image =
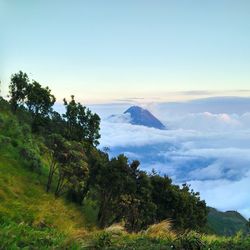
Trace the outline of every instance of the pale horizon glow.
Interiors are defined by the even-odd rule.
[[[81,101],[85,103],[106,103],[124,99],[137,98],[143,98],[144,102],[182,101],[213,96],[249,96],[250,70],[250,49],[249,45],[250,37],[250,15],[249,11],[250,2],[246,0],[235,1],[231,0],[191,1],[141,1],[98,1],[62,0],[58,1],[40,0],[35,1],[1,0],[0,20],[2,24],[2,38],[0,42],[0,79],[2,83],[2,95],[7,96],[9,79],[11,74],[21,70],[28,73],[30,77],[51,88],[58,101],[73,94]]]

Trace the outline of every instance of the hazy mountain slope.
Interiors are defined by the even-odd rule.
[[[123,113],[126,114],[130,114],[131,118],[130,123],[136,125],[141,125],[149,127],[151,127],[159,129],[166,129],[166,127],[162,124],[160,120],[158,119],[152,114],[147,110],[137,106],[132,106]]]
[[[211,230],[215,233],[219,235],[227,235],[225,236],[233,235],[239,231],[243,231],[244,233],[248,232],[247,221],[241,214],[235,211],[233,211],[221,212],[213,208],[209,208],[208,221],[208,225]]]

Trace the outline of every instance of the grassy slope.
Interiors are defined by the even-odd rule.
[[[242,215],[235,211],[220,212],[213,208],[210,208],[208,216],[208,224],[209,226],[214,232],[215,233],[219,235],[233,235],[239,231],[241,230],[241,231],[245,233],[248,232],[247,223],[247,221]]]
[[[49,194],[45,192],[46,177],[48,170],[45,163],[40,174],[31,171],[24,160],[19,155],[20,145],[24,144],[23,139],[25,137],[22,133],[21,128],[16,119],[9,111],[1,106],[0,109],[0,200],[0,249],[14,249],[28,245],[33,242],[38,248],[55,247],[61,248],[64,244],[70,244],[86,234],[84,227],[86,224],[81,208],[60,198],[56,199],[52,193]],[[34,147],[38,145],[38,140],[31,138]],[[9,122],[11,128],[2,125]],[[31,136],[29,131],[26,137]]]
[[[55,229],[59,234],[66,235],[68,239],[78,237],[85,234],[83,214],[76,206],[68,203],[61,199],[55,199],[53,195],[45,193],[44,186],[45,179],[37,174],[31,172],[15,160],[15,150],[4,150],[5,152],[1,151],[0,158],[0,216],[1,222],[6,222],[18,225],[27,225],[37,230],[49,228]]]

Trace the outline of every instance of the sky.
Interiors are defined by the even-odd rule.
[[[187,1],[181,0],[128,0],[124,1],[110,0],[103,1],[65,0],[0,0],[0,21],[1,25],[0,54],[0,77],[2,84],[2,95],[6,95],[11,74],[21,70],[28,73],[30,78],[49,86],[60,102],[63,98],[73,94],[84,103],[98,103],[121,102],[125,100],[133,100],[139,102],[151,102],[178,101],[215,96],[249,96],[250,82],[250,11],[250,0],[212,0],[208,1],[192,0]]]
[[[211,0],[207,1],[195,0],[128,0],[124,1],[110,0],[67,0],[0,0],[0,77],[3,97],[7,95],[10,76],[20,70],[27,72],[30,78],[50,87],[57,100],[56,109],[62,111],[61,99],[74,94],[77,100],[87,105],[102,117],[100,147],[108,146],[111,150],[110,154],[123,153],[142,162],[141,168],[150,171],[153,167],[162,173],[169,174],[176,183],[187,182],[212,206],[224,211],[233,209],[241,212],[246,218],[250,217],[250,198],[248,190],[250,178],[250,47],[250,0]],[[148,109],[165,123],[168,129],[163,131],[129,124],[122,114],[131,104],[138,104]],[[108,117],[114,114],[112,120]]]

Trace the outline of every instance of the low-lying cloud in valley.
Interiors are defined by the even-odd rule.
[[[237,210],[247,217],[250,217],[250,196],[248,190],[248,186],[250,182],[250,113],[246,112],[230,112],[230,107],[227,109],[224,104],[224,113],[212,113],[209,109],[209,105],[200,112],[188,112],[184,113],[171,109],[171,115],[166,105],[159,104],[148,107],[167,126],[168,130],[160,130],[143,126],[131,125],[128,117],[121,115],[110,117],[103,118],[101,125],[101,133],[102,135],[100,147],[109,147],[111,156],[121,153],[125,153],[130,159],[138,159],[141,163],[141,168],[149,171],[153,168],[163,174],[167,174],[177,183],[189,182],[193,188],[201,193],[201,197],[205,199],[208,205],[215,207],[222,210]]]

